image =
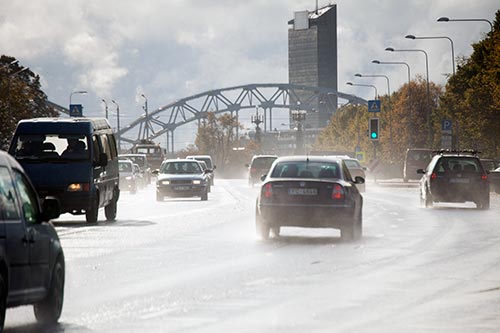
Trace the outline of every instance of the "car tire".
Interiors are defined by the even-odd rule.
[[[432,195],[428,192],[430,191],[426,190],[426,194],[424,200],[424,204],[425,208],[431,208],[433,205],[433,200]]]
[[[204,190],[206,191],[203,193],[202,192],[201,199],[203,201],[207,201],[208,199],[208,190]]]
[[[118,198],[117,191],[114,191],[114,194],[112,199],[110,203],[106,206],[105,207],[105,214],[106,220],[111,222],[116,220],[117,210],[117,204]]]
[[[351,225],[342,227],[341,230],[341,239],[345,241],[356,241],[362,238],[362,208],[360,207],[356,212],[353,217],[353,219]]]
[[[64,263],[61,256],[59,256],[55,263],[50,286],[49,291],[46,298],[34,305],[34,313],[37,321],[46,324],[53,324],[57,322],[61,314],[64,300],[64,282],[65,276],[64,267]]]
[[[91,205],[87,211],[86,212],[86,219],[87,223],[96,223],[98,220],[98,213],[99,207],[98,200],[98,193],[96,193],[96,194],[91,200]]]
[[[281,230],[280,226],[274,226],[270,228],[270,231],[274,238],[275,237],[279,237],[280,235],[280,228]]]
[[[256,235],[263,240],[267,240],[269,239],[270,229],[271,229],[268,223],[265,222],[260,214],[256,209],[255,221]]]
[[[0,332],[3,332],[4,323],[5,323],[6,311],[7,305],[6,307],[7,291],[7,286],[6,281],[3,275],[0,274]]]
[[[489,193],[488,196],[481,200],[476,203],[476,205],[477,209],[486,210],[488,210],[490,207],[490,202]]]
[[[156,195],[156,201],[161,202],[164,200],[164,196],[157,192]]]

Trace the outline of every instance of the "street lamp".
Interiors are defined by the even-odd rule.
[[[474,21],[478,21],[487,22],[490,26],[490,31],[494,30],[493,29],[493,25],[492,22],[486,19],[480,19],[482,18],[476,19],[469,19],[471,18],[463,19],[451,19],[447,17],[441,17],[437,19],[437,22],[442,22],[461,21],[467,21],[469,22]]]
[[[105,104],[105,118],[108,119],[108,105],[106,101],[105,100],[105,99],[100,100]]]
[[[430,119],[431,121],[430,112],[430,91],[429,74],[428,55],[426,51],[422,49],[395,49],[391,47],[388,47],[384,50],[392,52],[421,52],[425,55],[426,67],[426,78],[427,88],[426,86],[427,94],[427,105],[426,110],[428,135],[428,142],[430,145],[431,139],[431,124]]]
[[[149,125],[148,108],[148,102],[147,97],[143,94],[141,94],[141,98],[142,96],[145,100],[145,103],[143,107],[143,109],[145,112],[145,119],[146,117],[145,125],[145,129],[144,127],[145,133],[145,138],[148,138],[149,136],[148,129],[149,131]]]
[[[414,39],[447,39],[450,41],[451,47],[452,63],[453,75],[455,75],[455,67],[454,50],[454,46],[453,41],[450,37],[444,36],[424,36],[426,37],[420,36],[419,37],[412,35],[406,35],[405,38],[416,40]]]
[[[347,85],[353,86],[357,86],[370,87],[374,88],[375,92],[375,98],[373,99],[377,99],[378,94],[376,86],[372,85],[361,84],[357,84],[350,82],[346,82]]]
[[[412,141],[411,131],[412,123],[412,116],[411,91],[410,87],[411,81],[411,73],[409,64],[405,62],[385,62],[377,60],[372,60],[372,63],[377,64],[399,65],[404,65],[407,67],[408,81],[408,99],[409,119],[409,126],[410,130],[409,135],[409,144],[411,147]]]
[[[120,117],[119,106],[114,99],[113,101],[112,99],[112,103],[116,105],[117,119],[117,126],[118,144],[118,151],[122,150],[121,149],[121,136],[119,132],[120,132]]]
[[[83,91],[83,90],[81,91],[74,91],[70,93],[69,102],[70,106],[72,103],[72,96],[75,94],[87,94],[87,91]]]

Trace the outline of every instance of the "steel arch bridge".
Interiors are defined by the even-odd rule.
[[[315,111],[316,106],[322,104],[325,110],[329,110],[330,115],[337,107],[337,98],[345,99],[350,103],[367,105],[367,101],[356,96],[339,92],[330,88],[287,84],[267,84],[250,84],[208,91],[180,99],[157,109],[146,113],[118,131],[117,136],[123,141],[134,144],[144,139],[152,140],[164,134],[167,134],[167,152],[174,152],[174,132],[176,128],[195,121],[200,121],[206,118],[208,113],[212,112],[216,114],[229,112],[238,118],[240,110],[260,108],[264,109],[264,131],[268,126],[272,129],[272,114],[273,108],[292,109],[299,109],[309,111]],[[123,135],[138,127],[138,137],[134,139],[127,138]]]

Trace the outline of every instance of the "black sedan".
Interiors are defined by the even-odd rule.
[[[163,201],[165,196],[174,197],[190,197],[199,196],[204,201],[208,199],[208,194],[209,180],[207,176],[208,171],[203,170],[199,162],[195,160],[179,159],[170,159],[164,161],[159,169],[154,172],[158,177],[156,185],[157,201]]]
[[[328,157],[310,156],[290,156],[278,158],[272,165],[268,175],[263,177],[263,183],[256,204],[256,233],[263,239],[268,239],[270,232],[279,237],[281,227],[331,228],[340,229],[342,240],[356,240],[362,237],[362,212],[363,198],[355,184],[363,184],[365,180],[361,177],[357,177],[353,180],[344,162],[340,159]]]

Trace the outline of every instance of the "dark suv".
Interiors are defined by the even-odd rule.
[[[55,323],[59,318],[62,310],[64,295],[65,264],[63,252],[60,242],[54,227],[48,221],[59,216],[59,201],[53,197],[45,197],[41,206],[37,193],[19,163],[5,152],[0,151],[0,331],[2,331],[7,307],[11,307],[34,304],[34,311],[36,319],[43,323]]]
[[[423,174],[420,183],[420,197],[422,205],[426,207],[432,206],[433,202],[464,202],[471,201],[475,203],[478,209],[489,209],[490,203],[488,176],[475,152],[476,151],[439,151],[431,160],[426,169],[418,169],[416,173]]]

